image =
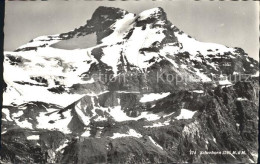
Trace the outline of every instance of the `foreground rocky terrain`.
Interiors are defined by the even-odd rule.
[[[156,8],[144,11],[139,14],[133,14],[121,9],[109,7],[99,7],[93,14],[91,19],[84,25],[69,32],[56,35],[39,37],[20,47],[14,52],[5,52],[4,75],[6,86],[3,95],[2,123],[1,142],[2,146],[0,158],[2,163],[171,163],[175,162],[204,163],[257,163],[258,111],[259,101],[258,62],[251,58],[240,48],[232,48],[217,44],[200,42],[183,32],[167,20],[167,15],[162,8]]]

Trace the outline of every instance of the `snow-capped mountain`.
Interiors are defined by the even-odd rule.
[[[66,33],[39,37],[20,47],[15,52],[5,52],[4,71],[4,78],[7,86],[3,94],[2,125],[2,146],[1,161],[22,162],[33,162],[40,163],[41,161],[69,163],[121,163],[132,162],[136,163],[187,162],[249,162],[257,160],[254,155],[257,149],[256,141],[257,137],[258,79],[258,62],[251,58],[240,48],[233,48],[213,43],[206,43],[198,41],[180,30],[167,19],[167,15],[162,8],[155,8],[134,14],[121,9],[109,7],[99,7],[85,25]],[[217,156],[203,155],[190,155],[189,150],[212,151],[246,151],[243,156],[235,154],[224,154]],[[43,157],[47,152],[48,158]],[[26,153],[19,153],[19,149]],[[37,150],[38,154],[31,153]]]

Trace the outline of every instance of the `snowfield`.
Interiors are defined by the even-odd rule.
[[[134,120],[138,120],[144,118],[148,120],[148,121],[152,121],[160,119],[163,115],[164,116],[166,117],[171,115],[174,113],[172,113],[168,115],[166,115],[166,114],[162,112],[163,113],[159,113],[155,114],[150,112],[143,112],[137,117],[131,117],[127,116],[125,112],[121,110],[121,107],[119,106],[117,106],[113,108],[108,112],[115,120],[116,121],[120,122],[125,121]]]
[[[67,112],[63,112],[64,118],[62,119],[60,114],[59,114],[56,112],[53,113],[47,116],[45,112],[41,112],[39,116],[38,118],[37,116],[37,121],[38,123],[37,128],[42,129],[54,130],[56,129],[63,132],[63,133],[68,134],[72,132],[68,129],[68,124],[69,124],[72,118],[71,113],[70,111],[65,111]],[[50,123],[50,121],[55,121],[52,123]]]
[[[221,56],[222,55],[226,52],[230,52],[234,53],[234,48],[229,48],[223,45],[218,44],[214,43],[210,43],[202,42],[198,41],[193,38],[190,38],[187,34],[183,33],[184,34],[178,34],[180,33],[176,32],[174,33],[178,40],[178,41],[182,43],[183,48],[181,51],[181,52],[185,52],[186,51],[195,56],[197,53],[198,55],[198,50],[202,55],[207,56],[205,55],[211,54],[216,55],[218,52]]]
[[[36,86],[22,85],[14,83],[13,83],[12,87],[16,89],[11,90],[7,90],[7,92],[4,92],[4,96],[3,103],[5,105],[9,105],[13,102],[20,104],[32,101],[38,101],[55,104],[65,107],[69,105],[77,100],[83,96],[79,94],[71,94],[65,93],[59,94],[48,91],[46,87]]]

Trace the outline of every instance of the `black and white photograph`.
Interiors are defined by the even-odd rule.
[[[175,163],[258,163],[259,79],[259,2],[255,1],[165,0],[152,1],[144,0],[106,1],[68,0],[37,1],[6,1],[4,14],[3,63],[3,79],[2,90],[0,163],[7,164],[122,164]]]

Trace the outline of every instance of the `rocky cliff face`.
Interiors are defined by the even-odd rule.
[[[138,15],[130,13],[121,9],[108,7],[99,7],[85,25],[63,34],[39,37],[20,47],[14,52],[5,52],[4,77],[7,85],[4,95],[2,114],[2,137],[1,162],[22,163],[169,163],[177,162],[204,163],[218,163],[257,162],[257,136],[259,96],[258,79],[258,62],[249,57],[241,48],[231,48],[216,44],[199,42],[183,32],[167,20],[167,15],[162,8],[156,8],[144,11]]]

